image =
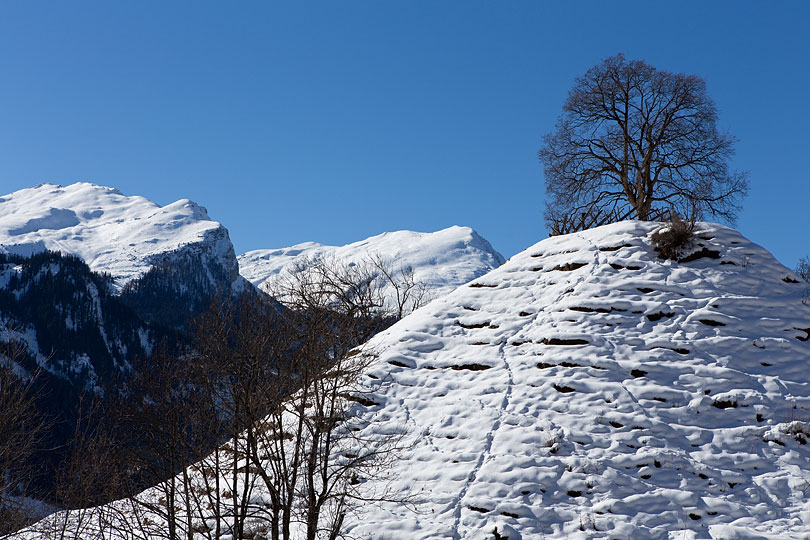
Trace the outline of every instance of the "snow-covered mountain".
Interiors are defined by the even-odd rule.
[[[23,360],[29,370],[40,364],[50,374],[77,390],[101,387],[127,373],[135,358],[145,359],[154,344],[185,325],[189,316],[208,306],[212,294],[225,290],[241,291],[247,282],[241,276],[227,229],[207,216],[206,209],[186,199],[162,207],[140,196],[127,196],[115,189],[88,183],[78,183],[67,186],[45,184],[0,196],[0,318],[1,341],[23,341],[28,358]]]
[[[49,250],[76,255],[85,261],[93,271],[112,274],[114,286],[119,289],[157,265],[163,265],[172,260],[201,259],[213,286],[221,286],[224,279],[230,285],[238,279],[238,269],[234,252],[226,228],[210,219],[205,208],[187,199],[183,199],[162,207],[141,196],[127,196],[115,189],[84,182],[64,186],[42,184],[0,197],[0,251],[24,255]]]
[[[810,307],[803,301],[808,287],[764,250],[729,228],[701,223],[694,243],[677,262],[659,260],[650,239],[656,223],[625,222],[542,241],[486,275],[425,306],[372,339],[369,349],[380,355],[366,375],[373,391],[354,407],[368,420],[360,439],[406,430],[413,445],[396,460],[387,490],[413,497],[417,511],[397,502],[368,504],[347,526],[352,537],[382,539],[492,539],[494,526],[511,540],[588,538],[655,539],[810,538],[810,425],[807,411],[810,406]]]
[[[377,257],[396,270],[407,267],[412,269],[414,279],[424,285],[430,297],[441,296],[503,264],[504,259],[490,244],[475,231],[468,227],[453,226],[433,233],[424,233],[405,230],[385,233],[343,246],[330,246],[312,242],[308,242],[285,248],[250,251],[238,257],[240,272],[248,281],[265,290],[271,290],[274,283],[301,262],[321,258],[333,260],[341,264],[359,263]]]
[[[0,197],[0,356],[9,355],[18,374],[36,373],[37,411],[55,420],[42,445],[50,449],[30,455],[30,470],[37,470],[36,489],[47,492],[53,480],[49,467],[66,459],[72,449],[68,443],[87,391],[102,399],[130,396],[132,375],[150,369],[150,357],[157,344],[169,351],[179,351],[190,339],[185,332],[189,319],[207,307],[217,292],[242,292],[248,284],[239,274],[236,258],[226,228],[209,218],[204,208],[186,199],[162,207],[139,196],[126,196],[114,189],[85,182],[66,186],[44,184]]]

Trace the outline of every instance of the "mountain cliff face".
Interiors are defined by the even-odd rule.
[[[79,257],[50,252],[41,252],[29,257],[0,254],[0,319],[5,330],[1,341],[22,344],[28,355],[14,359],[29,373],[40,367],[66,384],[79,390],[100,389],[127,373],[137,358],[144,359],[149,355],[153,343],[160,337],[167,337],[166,331],[148,326],[117,296],[110,293],[108,277],[92,272]]]
[[[432,233],[422,233],[410,231],[398,231],[385,233],[343,246],[330,246],[309,242],[285,248],[250,251],[238,257],[240,272],[249,281],[261,289],[270,290],[276,282],[297,265],[308,260],[323,258],[343,264],[360,263],[378,257],[395,271],[404,268],[412,268],[414,280],[423,285],[431,298],[439,297],[503,264],[504,259],[489,243],[471,228],[455,226]]]
[[[186,199],[163,207],[139,196],[126,196],[114,189],[87,183],[78,183],[67,187],[45,184],[0,197],[0,254],[5,254],[0,293],[5,300],[0,310],[8,338],[24,342],[32,360],[78,389],[101,387],[127,372],[134,358],[147,358],[156,339],[164,339],[174,330],[182,330],[190,315],[205,309],[214,293],[243,290],[245,282],[238,274],[238,265],[226,228],[209,218],[204,208]]]
[[[697,236],[676,261],[659,259],[650,237],[657,224],[625,222],[540,242],[498,268],[409,315],[371,340],[368,347],[379,356],[365,375],[371,389],[352,411],[363,419],[360,440],[384,438],[405,429],[411,444],[397,458],[383,487],[374,479],[358,479],[365,488],[409,497],[417,510],[397,502],[367,503],[347,525],[351,537],[383,539],[493,539],[493,528],[511,540],[553,538],[655,539],[810,538],[810,504],[806,496],[810,482],[810,425],[807,421],[810,404],[810,307],[804,302],[808,287],[763,249],[732,230],[715,224],[699,224]]]

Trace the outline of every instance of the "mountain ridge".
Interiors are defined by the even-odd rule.
[[[26,343],[28,355],[53,375],[71,382],[78,390],[101,389],[117,378],[126,377],[136,356],[143,361],[149,356],[154,340],[176,335],[168,341],[177,342],[190,317],[206,308],[214,294],[226,292],[239,293],[250,286],[238,273],[238,265],[227,229],[209,217],[206,208],[184,198],[163,207],[139,195],[127,196],[117,189],[84,181],[64,186],[47,183],[0,196],[0,253],[20,259],[3,267],[5,308],[2,320],[8,338]],[[86,297],[94,299],[83,312],[81,325],[76,326],[77,318],[64,295],[72,292],[77,303]],[[23,296],[37,299],[39,311],[48,313],[47,325],[41,315],[18,304]],[[51,298],[44,294],[58,283],[65,291],[52,290]],[[40,343],[52,344],[42,351]]]
[[[45,183],[0,197],[0,251],[24,255],[49,250],[73,254],[83,259],[93,271],[110,274],[114,279],[114,287],[119,291],[128,283],[144,274],[157,263],[164,261],[174,253],[181,257],[191,249],[201,249],[209,259],[220,265],[233,284],[238,280],[238,268],[227,230],[219,223],[210,219],[205,208],[186,198],[161,206],[141,196],[128,196],[116,189],[85,182],[79,182],[66,186]]]

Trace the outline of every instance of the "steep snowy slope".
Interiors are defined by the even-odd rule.
[[[760,248],[731,229],[705,224],[691,255],[678,262],[658,260],[648,238],[655,224],[621,223],[538,243],[496,270],[407,317],[371,342],[383,354],[371,375],[385,382],[368,411],[381,431],[389,423],[407,426],[417,444],[396,466],[397,486],[424,500],[417,515],[391,503],[371,507],[351,531],[359,537],[402,539],[491,538],[495,525],[512,540],[544,538],[810,538],[810,464],[808,410],[810,406],[810,308],[801,301],[807,286]]]
[[[810,404],[810,307],[802,301],[808,287],[764,250],[732,230],[713,224],[702,224],[695,243],[679,262],[658,260],[649,238],[656,224],[625,222],[540,242],[497,269],[418,310],[372,340],[369,347],[380,355],[366,375],[373,390],[354,406],[369,422],[360,437],[383,437],[404,427],[413,444],[395,463],[389,488],[416,501],[417,512],[397,503],[371,503],[347,524],[353,538],[384,540],[451,539],[492,540],[494,526],[511,540],[588,538],[623,539],[810,538],[810,463],[808,411]]]
[[[89,270],[86,264],[75,256],[45,252],[26,258],[0,253],[0,344],[12,341],[21,342],[28,356],[15,359],[29,371],[41,367],[58,380],[50,379],[48,384],[73,387],[79,391],[105,387],[130,370],[136,358],[147,358],[153,342],[170,338],[165,329],[152,327],[141,320],[134,311],[126,306],[120,296],[110,294],[105,278]],[[41,404],[48,403],[63,415],[69,408],[66,388],[52,396],[42,396]]]
[[[3,256],[0,278],[0,343],[25,335],[28,355],[49,372],[79,389],[105,386],[128,372],[132,360],[150,351],[154,340],[184,326],[190,316],[207,306],[213,293],[223,290],[241,290],[246,282],[239,275],[235,255],[226,228],[209,218],[204,208],[186,199],[162,207],[140,196],[126,196],[114,189],[87,183],[78,183],[64,187],[48,183],[0,197],[0,252]],[[53,399],[54,407],[70,408],[64,396]]]
[[[501,265],[505,260],[488,242],[469,227],[455,226],[432,233],[405,231],[388,232],[343,246],[330,246],[309,242],[285,248],[250,251],[238,257],[240,273],[253,284],[265,288],[271,288],[274,281],[300,261],[322,257],[332,258],[343,263],[359,262],[378,255],[396,269],[400,267],[412,267],[414,278],[425,285],[431,297],[438,297]]]
[[[140,196],[127,196],[115,189],[82,182],[63,187],[51,184],[44,184],[0,197],[0,251],[27,255],[47,249],[80,256],[94,271],[112,274],[117,288],[142,275],[156,264],[163,264],[174,258],[203,258],[214,282],[220,273],[231,283],[237,279],[238,269],[232,246],[226,228],[209,218],[205,209],[186,198],[162,207]]]

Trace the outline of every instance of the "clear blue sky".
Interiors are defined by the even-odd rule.
[[[0,194],[48,181],[63,184],[85,179],[165,204],[184,197],[197,201],[229,228],[237,252],[313,240],[338,245],[397,228],[430,231],[456,224],[473,226],[507,257],[544,238],[542,168],[535,157],[543,135],[552,129],[573,79],[603,58],[623,51],[630,59],[644,59],[660,69],[701,75],[720,110],[720,126],[739,137],[734,167],[749,170],[752,188],[737,228],[791,266],[810,251],[808,219],[810,204],[810,2],[652,2],[300,1],[278,2],[24,2],[1,0],[0,5]]]

